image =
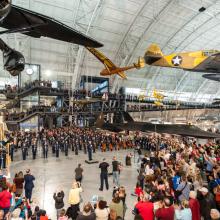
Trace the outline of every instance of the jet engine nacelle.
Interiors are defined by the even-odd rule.
[[[24,70],[25,66],[25,60],[23,55],[19,52],[10,48],[9,50],[5,51],[3,51],[3,59],[4,67],[12,76],[16,76],[18,75]]]
[[[9,13],[11,9],[11,0],[0,0],[0,21],[4,20],[4,19]]]

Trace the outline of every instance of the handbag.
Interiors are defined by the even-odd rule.
[[[182,193],[185,188],[187,184],[187,181],[185,185],[181,190],[176,190],[175,193],[175,197],[178,198],[181,194],[182,196]]]

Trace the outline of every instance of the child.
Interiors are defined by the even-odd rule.
[[[60,213],[60,215],[58,219],[59,220],[68,220],[68,217],[65,215],[66,213],[65,209],[62,209]]]

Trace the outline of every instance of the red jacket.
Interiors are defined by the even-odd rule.
[[[196,199],[191,199],[190,197],[189,204],[192,214],[192,220],[201,220],[200,209],[200,205],[198,200]]]
[[[138,213],[140,214],[143,219],[144,220],[153,220],[154,218],[154,207],[153,203],[149,202],[143,202],[141,201],[137,203],[135,207],[137,210],[138,208]]]
[[[48,216],[40,216],[40,220],[48,220]]]
[[[1,192],[0,193],[0,208],[10,208],[10,201],[12,197],[11,193],[6,190],[5,190]]]

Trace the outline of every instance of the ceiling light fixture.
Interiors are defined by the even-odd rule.
[[[27,67],[26,72],[28,75],[32,75],[34,71],[33,70],[32,68],[28,68]]]
[[[200,12],[204,12],[206,9],[206,8],[202,6],[201,9],[200,7],[198,11]]]

